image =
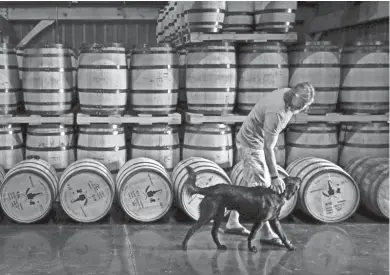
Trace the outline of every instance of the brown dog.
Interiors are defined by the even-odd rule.
[[[214,223],[211,232],[212,237],[219,250],[227,250],[226,246],[221,244],[218,238],[218,231],[225,213],[225,208],[228,210],[235,210],[242,214],[249,216],[255,220],[248,239],[248,250],[256,252],[257,248],[252,245],[252,241],[265,222],[269,221],[272,229],[279,237],[288,250],[295,250],[295,246],[290,243],[285,235],[278,218],[281,209],[286,200],[289,200],[299,189],[301,179],[296,177],[288,177],[284,179],[286,186],[284,193],[280,194],[268,188],[260,187],[248,187],[220,184],[204,188],[197,187],[195,184],[196,180],[196,175],[193,169],[187,166],[189,186],[188,191],[190,195],[197,193],[206,196],[201,202],[199,208],[200,212],[200,216],[198,220],[189,230],[182,244],[183,250],[186,250],[188,241],[193,234],[204,225],[214,219]]]

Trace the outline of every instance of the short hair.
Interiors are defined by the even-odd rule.
[[[313,103],[315,94],[315,88],[310,83],[306,82],[301,82],[303,83],[298,83],[298,84],[294,86],[293,91],[294,89],[294,94],[299,97],[304,101],[305,105],[311,105],[309,104]]]

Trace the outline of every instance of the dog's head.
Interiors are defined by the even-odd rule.
[[[288,201],[291,197],[293,197],[295,193],[299,190],[301,182],[301,179],[298,177],[285,177],[284,180],[286,188],[285,189],[285,197]]]

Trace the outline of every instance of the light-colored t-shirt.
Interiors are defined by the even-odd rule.
[[[258,149],[259,150],[264,149],[264,136],[265,132],[275,136],[279,134],[286,126],[293,115],[291,111],[285,111],[284,93],[290,90],[290,88],[282,88],[274,91],[267,95],[255,105],[245,120],[237,136],[237,142],[244,146],[254,149]]]

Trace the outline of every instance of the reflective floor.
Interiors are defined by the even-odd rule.
[[[389,226],[385,224],[350,224],[333,226],[325,225],[283,224],[286,233],[298,249],[292,253],[283,249],[256,243],[260,251],[254,254],[247,251],[246,241],[244,237],[220,234],[221,241],[227,245],[229,250],[225,252],[217,252],[210,236],[211,226],[206,226],[190,240],[187,252],[180,250],[179,246],[189,226],[184,224],[160,224],[152,225],[0,225],[0,274],[27,274],[32,275],[55,274],[84,275],[89,274],[100,275],[129,274],[133,275],[160,274],[200,274],[204,275],[219,274],[256,274],[260,275],[271,274],[327,275],[348,274],[376,275],[389,274]]]

